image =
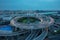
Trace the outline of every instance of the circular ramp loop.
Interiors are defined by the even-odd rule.
[[[10,24],[21,29],[40,29],[40,28],[45,28],[47,26],[48,27],[54,23],[54,19],[48,16],[45,16],[45,15],[41,15],[42,14],[38,15],[38,14],[36,15],[36,14],[32,15],[30,14],[30,15],[24,14],[22,16],[18,16],[12,19]],[[38,20],[40,20],[39,22],[37,22],[36,23],[34,22],[34,23],[29,22],[31,18],[37,18]],[[21,18],[23,18],[26,17],[26,20],[24,18],[23,21],[25,20],[26,22],[29,22],[29,23],[18,22],[17,20],[21,20]],[[32,17],[30,18],[30,17]],[[36,20],[34,19],[34,20]],[[38,16],[37,15],[38,15]]]

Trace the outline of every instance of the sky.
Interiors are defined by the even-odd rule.
[[[60,10],[60,0],[0,0],[0,10]]]

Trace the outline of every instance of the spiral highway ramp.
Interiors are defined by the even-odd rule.
[[[11,21],[10,23],[11,25],[16,27],[17,28],[21,29],[22,30],[27,30],[31,33],[27,36],[28,37],[24,39],[27,40],[45,40],[43,39],[47,36],[48,32],[48,27],[54,23],[54,19],[48,16],[40,14],[32,13],[34,14],[25,13],[25,14],[18,16],[14,17]],[[41,33],[40,35],[39,33],[40,31]],[[39,36],[37,35],[39,34]],[[24,20],[24,18],[25,18],[25,19]],[[22,19],[22,20],[21,21],[21,19]],[[34,20],[33,21],[33,19],[34,19]],[[36,21],[37,20],[39,21]],[[39,30],[39,31],[38,32],[38,30]]]

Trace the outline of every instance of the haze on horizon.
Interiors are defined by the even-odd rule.
[[[60,0],[0,0],[0,10],[60,10]]]

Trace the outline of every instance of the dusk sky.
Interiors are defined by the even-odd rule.
[[[0,10],[60,10],[60,0],[0,0]]]

